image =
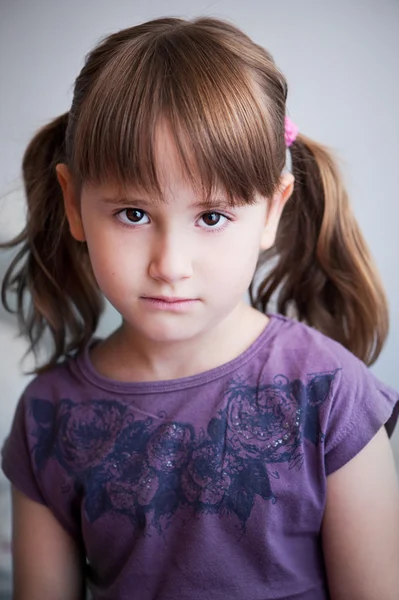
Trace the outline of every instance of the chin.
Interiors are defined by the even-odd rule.
[[[133,329],[140,333],[141,337],[156,343],[174,343],[188,340],[201,332],[197,329],[183,324],[170,323],[156,323],[146,324],[142,322],[137,325],[139,326],[132,325]]]

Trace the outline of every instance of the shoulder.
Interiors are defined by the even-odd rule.
[[[360,389],[365,386],[376,388],[385,396],[392,397],[396,402],[399,398],[399,393],[389,386],[378,379],[370,368],[341,344],[302,322],[297,321],[281,315],[272,315],[276,325],[274,330],[273,351],[283,359],[286,367],[294,372],[303,373],[315,373],[335,370],[339,371],[340,391],[346,391]]]
[[[313,373],[337,370],[341,390],[348,386],[352,389],[354,385],[361,385],[363,381],[368,384],[372,381],[374,385],[391,393],[396,394],[391,388],[378,380],[370,369],[358,358],[347,349],[339,343],[306,324],[281,315],[273,315],[274,335],[271,354],[271,358],[278,358],[286,369],[294,373]]]
[[[80,364],[81,364],[85,353],[82,352],[64,360],[58,364],[34,376],[25,388],[22,396],[26,398],[45,398],[54,402],[63,397],[70,397],[80,393],[87,385],[86,379],[82,376]]]
[[[276,314],[272,320],[274,337],[271,341],[269,352],[265,361],[264,372],[270,380],[271,375],[278,386],[283,382],[286,388],[300,406],[303,417],[304,435],[315,440],[318,434],[322,435],[327,473],[333,472],[358,453],[373,437],[382,426],[391,434],[395,426],[399,410],[399,393],[378,379],[366,365],[340,344],[307,325]]]
[[[78,365],[80,356],[68,358],[56,365],[34,376],[26,386],[21,395],[15,411],[14,420],[14,429],[18,426],[24,429],[27,439],[33,433],[44,428],[48,430],[56,425],[56,417],[71,404],[80,403],[89,397],[92,393],[87,382],[80,372]]]
[[[316,364],[320,363],[353,364],[363,365],[363,363],[343,346],[314,328],[306,324],[279,314],[272,315],[272,321],[275,326],[275,338],[282,351],[295,356],[297,362],[301,364],[311,363]]]

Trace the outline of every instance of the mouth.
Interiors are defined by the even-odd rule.
[[[141,297],[145,300],[149,300],[160,301],[170,303],[192,302],[198,299],[194,298],[173,297],[169,296],[160,296],[156,297],[144,296],[145,297]]]
[[[177,312],[183,312],[189,309],[199,302],[199,299],[195,298],[174,297],[170,296],[160,296],[156,297],[144,296],[140,298],[147,306],[156,310],[163,310]]]

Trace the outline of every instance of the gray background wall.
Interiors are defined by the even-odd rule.
[[[7,194],[0,202],[0,240],[19,231],[23,223],[23,196],[18,178],[21,158],[26,144],[37,128],[69,108],[73,83],[82,65],[84,55],[105,34],[155,17],[169,15],[191,17],[203,14],[229,19],[241,27],[259,43],[268,48],[287,77],[290,86],[288,103],[291,116],[304,133],[332,147],[339,154],[355,212],[380,270],[389,298],[391,314],[391,331],[387,345],[373,370],[383,381],[399,389],[399,237],[398,233],[399,213],[397,178],[399,159],[399,93],[398,72],[399,50],[399,0],[328,1],[224,0],[209,2],[198,0],[113,0],[109,2],[102,0],[0,0],[0,194]],[[16,323],[2,312],[0,318],[0,443],[6,435],[18,396],[28,380],[23,376],[19,361],[26,347],[24,342],[16,337]],[[109,309],[103,319],[101,332],[109,331],[116,323],[116,315]],[[399,466],[399,431],[393,441]],[[0,257],[0,277],[4,271],[5,256]]]

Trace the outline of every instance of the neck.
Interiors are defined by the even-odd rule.
[[[236,308],[232,313],[214,328],[191,339],[170,343],[158,343],[141,337],[125,323],[106,340],[94,347],[91,354],[91,359],[95,369],[101,374],[109,378],[127,382],[168,380],[191,376],[215,368],[232,360],[241,354],[256,340],[267,324],[268,320],[266,316],[242,302]]]

